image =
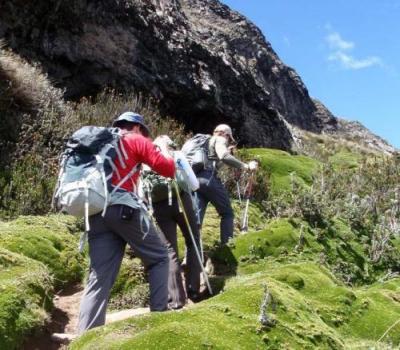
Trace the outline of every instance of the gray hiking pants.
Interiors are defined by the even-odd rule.
[[[211,170],[204,170],[197,174],[200,185],[198,192],[199,207],[201,218],[201,222],[203,222],[204,217],[208,203],[211,202],[216,209],[221,218],[220,227],[220,239],[222,244],[227,243],[229,239],[233,237],[234,215],[228,193],[221,181],[218,177],[216,173]]]
[[[90,272],[88,282],[81,302],[78,329],[79,333],[91,328],[103,325],[105,322],[106,310],[110,292],[118,273],[127,243],[131,246],[136,256],[140,258],[149,271],[150,296],[150,311],[163,311],[167,309],[168,301],[168,270],[169,266],[167,249],[152,223],[149,232],[144,239],[140,226],[140,213],[139,209],[133,209],[132,219],[126,220],[121,220],[121,210],[128,207],[121,205],[108,206],[104,219],[100,214],[90,216],[90,229],[88,236],[90,263]]]
[[[201,266],[198,259],[192,239],[183,214],[180,210],[177,198],[173,197],[172,205],[168,205],[168,200],[164,200],[153,204],[155,218],[159,226],[168,242],[168,251],[170,260],[169,265],[169,273],[168,288],[171,307],[178,308],[186,304],[186,296],[181,275],[182,271],[180,264],[178,253],[177,232],[177,225],[179,225],[185,240],[187,272],[186,279],[186,289],[189,295],[193,292],[199,294]],[[199,239],[200,234],[196,216],[190,196],[187,192],[182,192],[181,197],[197,247],[200,253]]]

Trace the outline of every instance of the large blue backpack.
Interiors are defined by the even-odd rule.
[[[121,136],[119,128],[110,128],[91,126],[85,126],[75,132],[68,141],[60,162],[60,170],[53,200],[53,202],[58,209],[71,215],[85,218],[86,231],[90,230],[88,216],[102,212],[105,215],[110,195],[121,187],[138,169],[139,165],[135,166],[124,178],[121,178],[114,163],[117,158],[124,169],[128,165],[124,162],[129,158],[120,141]],[[111,180],[114,171],[119,178],[119,183],[115,186],[112,185]]]

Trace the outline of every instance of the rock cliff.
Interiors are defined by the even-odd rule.
[[[163,113],[181,121],[194,132],[210,132],[217,123],[226,122],[232,125],[241,144],[286,149],[292,148],[293,138],[287,122],[307,131],[322,132],[328,124],[330,129],[335,128],[337,123],[327,110],[319,108],[311,98],[301,79],[293,69],[283,64],[261,32],[243,16],[216,0],[76,0],[64,1],[56,0],[29,2],[21,0],[5,0],[0,3],[0,36],[12,50],[31,62],[39,62],[58,87],[65,88],[65,98],[75,98],[95,94],[108,85],[123,91],[132,90],[152,96],[158,100]]]

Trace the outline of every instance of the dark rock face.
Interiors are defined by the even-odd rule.
[[[40,62],[57,85],[66,89],[66,98],[73,98],[96,93],[107,85],[123,90],[133,89],[153,96],[159,101],[164,112],[182,121],[193,131],[210,132],[217,123],[225,122],[231,124],[242,144],[290,149],[293,141],[287,122],[306,130],[320,133],[327,124],[333,127],[335,123],[328,112],[323,113],[309,96],[306,88],[295,71],[282,63],[260,31],[242,16],[216,0],[42,0],[33,2],[4,0],[0,4],[0,35],[13,50],[28,60]]]
[[[323,126],[322,131],[329,133],[333,133],[337,131],[338,129],[338,119],[319,101],[315,99],[313,99],[314,104],[316,109],[315,114],[320,121]]]

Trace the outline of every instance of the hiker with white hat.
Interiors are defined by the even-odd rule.
[[[198,192],[199,207],[201,219],[203,221],[206,209],[209,202],[213,204],[221,218],[220,227],[220,240],[222,244],[226,244],[233,236],[234,216],[228,193],[222,182],[218,176],[218,169],[224,164],[238,169],[254,171],[258,168],[258,163],[254,161],[247,163],[241,161],[232,155],[232,151],[235,141],[232,134],[232,130],[230,126],[226,124],[220,124],[214,130],[213,135],[208,142],[208,159],[207,163],[201,171],[196,174],[200,184]]]

